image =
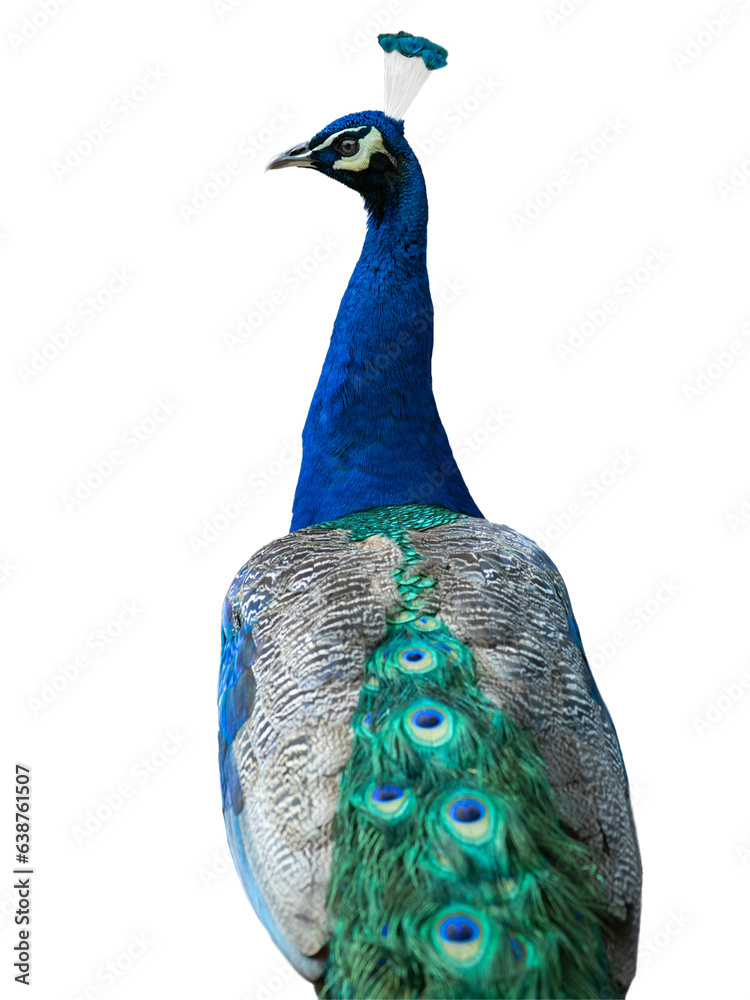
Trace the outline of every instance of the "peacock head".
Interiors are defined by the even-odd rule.
[[[357,191],[371,204],[378,203],[387,197],[388,192],[408,175],[415,162],[415,157],[404,137],[404,122],[392,118],[379,111],[365,111],[340,117],[322,129],[308,142],[298,144],[273,158],[266,167],[267,171],[292,166],[313,168]]]
[[[385,111],[367,111],[347,115],[332,122],[306,142],[298,144],[273,158],[265,169],[271,170],[289,166],[300,166],[315,169],[359,192],[371,209],[383,204],[391,191],[400,187],[413,172],[420,172],[415,156],[404,137],[403,114],[433,70],[446,65],[447,50],[422,37],[400,32],[396,34],[380,35],[378,39],[386,54],[385,97]]]

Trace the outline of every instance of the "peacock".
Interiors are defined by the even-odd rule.
[[[642,872],[626,773],[614,726],[590,671],[565,585],[555,565],[532,540],[484,518],[466,487],[438,413],[432,389],[433,312],[426,266],[427,197],[420,164],[404,136],[403,114],[429,75],[446,64],[445,48],[404,31],[378,36],[386,61],[384,110],[348,114],[271,160],[267,169],[310,168],[353,189],[364,198],[368,222],[363,249],[342,299],[303,433],[303,452],[290,533],[262,548],[238,571],[223,605],[219,751],[224,817],[234,864],[252,905],[277,947],[323,998],[623,998],[635,973]]]

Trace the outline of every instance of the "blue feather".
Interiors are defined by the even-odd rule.
[[[402,31],[396,34],[390,34],[386,33],[378,35],[378,42],[385,52],[389,53],[395,50],[407,57],[421,56],[429,70],[433,70],[444,67],[447,63],[447,57],[448,53],[446,49],[421,36],[415,36]]]
[[[423,176],[416,157],[403,137],[403,125],[378,112],[368,111],[338,119],[313,137],[309,144],[314,149],[336,132],[364,123],[379,130],[392,154],[399,159],[399,172],[386,186],[377,178],[368,178],[362,193],[369,211],[367,232],[363,250],[345,292],[334,325],[331,342],[303,432],[303,457],[295,499],[291,531],[359,510],[410,503],[439,504],[453,511],[482,517],[460,473],[437,410],[432,389],[433,310],[426,267],[427,200]],[[355,186],[361,182],[358,176],[346,177],[327,162],[325,169],[333,178]]]

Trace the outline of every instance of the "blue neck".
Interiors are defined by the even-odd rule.
[[[409,161],[382,205],[369,205],[368,229],[363,249],[340,305],[328,351],[303,432],[303,459],[296,491],[291,531],[355,512],[385,506],[413,503],[438,504],[460,513],[481,517],[456,465],[433,398],[431,372],[433,337],[433,311],[426,266],[427,198],[420,166],[409,148]]]

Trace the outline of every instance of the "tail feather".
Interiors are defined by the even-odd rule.
[[[402,600],[401,610],[391,616],[384,641],[370,657],[355,719],[353,753],[342,775],[327,904],[333,923],[329,957],[324,976],[323,997],[612,997],[618,994],[601,934],[607,911],[594,853],[565,832],[558,823],[552,791],[531,736],[482,694],[477,685],[474,655],[435,614],[432,580],[420,573],[419,559],[403,530],[389,531],[404,553],[404,566],[395,574]]]
[[[440,625],[427,638],[417,627],[398,625],[369,662],[368,670],[380,683],[367,685],[361,695],[352,756],[343,776],[334,832],[334,848],[328,906],[335,920],[324,997],[528,997],[599,997],[615,995],[599,928],[607,907],[597,886],[594,855],[562,830],[556,819],[551,789],[529,735],[483,698],[471,681],[472,653]],[[393,665],[403,660],[403,649],[424,650],[435,663],[418,680]]]

